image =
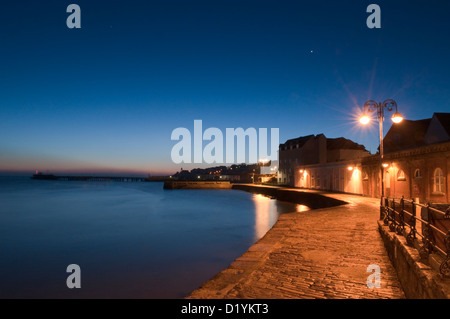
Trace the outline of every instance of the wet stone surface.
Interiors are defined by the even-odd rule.
[[[275,226],[260,240],[226,269],[191,293],[187,298],[223,298],[227,299],[238,298],[262,299],[309,298],[342,299],[348,298],[381,299],[387,298],[394,299],[405,298],[395,271],[389,259],[378,230],[377,221],[379,217],[379,200],[358,196],[342,194],[326,194],[328,196],[345,201],[349,204],[335,207],[281,215]],[[372,274],[367,271],[367,266],[377,264],[381,270],[381,288],[367,288],[367,278]]]

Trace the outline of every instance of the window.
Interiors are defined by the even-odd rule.
[[[420,169],[416,169],[414,173],[414,178],[422,178],[422,174]]]
[[[406,177],[404,171],[400,169],[397,174],[397,180],[400,181],[406,181]]]
[[[385,171],[385,177],[384,175],[385,181],[385,187],[386,189],[390,188],[390,184],[391,180],[389,171]]]
[[[441,168],[436,168],[434,172],[434,179],[433,188],[433,192],[438,193],[444,193],[444,177],[443,172]]]
[[[367,172],[363,172],[363,175],[362,180],[364,181],[368,181],[369,177],[368,179],[368,175]]]

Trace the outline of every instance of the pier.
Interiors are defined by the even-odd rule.
[[[107,181],[122,182],[144,182],[149,181],[148,178],[140,177],[129,177],[107,176],[63,176],[48,174],[35,174],[30,178],[38,180],[49,180],[72,181],[82,181],[103,182]]]

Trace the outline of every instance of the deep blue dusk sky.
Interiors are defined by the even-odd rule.
[[[328,137],[345,137],[363,145],[374,154],[378,145],[377,126],[362,128],[355,120],[356,113],[369,98],[381,101],[391,98],[397,101],[400,112],[408,119],[414,120],[431,117],[434,112],[450,112],[450,2],[445,0],[417,1],[323,1],[134,1],[60,1],[3,1],[0,5],[0,171],[32,171],[36,169],[53,172],[126,171],[157,174],[173,173],[182,167],[189,169],[202,165],[174,165],[169,154],[175,142],[169,138],[176,127],[185,127],[193,131],[194,119],[203,119],[203,127],[234,128],[280,128],[280,142],[303,135],[324,133]],[[368,29],[366,8],[371,2],[381,6],[381,29]],[[68,29],[66,7],[74,2],[81,7],[81,29]],[[391,124],[388,119],[385,123],[385,133]]]

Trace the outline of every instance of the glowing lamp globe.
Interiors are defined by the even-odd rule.
[[[400,113],[396,112],[392,117],[393,118],[391,118],[393,122],[397,124],[401,122],[403,119],[402,115]]]
[[[364,125],[369,123],[370,122],[370,118],[366,115],[363,115],[360,119],[360,123]]]

